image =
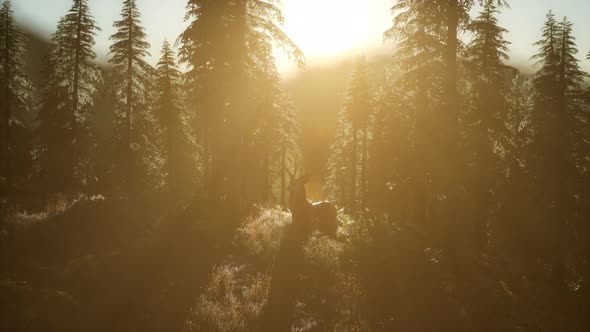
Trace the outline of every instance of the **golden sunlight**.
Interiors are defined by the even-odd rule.
[[[360,46],[367,41],[369,29],[369,3],[365,0],[285,0],[284,5],[284,11],[286,19],[284,30],[309,57],[326,57],[345,52]]]

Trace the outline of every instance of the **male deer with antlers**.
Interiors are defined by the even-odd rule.
[[[337,210],[333,203],[325,201],[311,203],[307,199],[305,184],[309,182],[310,176],[306,175],[296,179],[294,174],[288,171],[291,181],[290,185],[288,189],[290,195],[289,200],[289,205],[294,223],[304,223],[309,231],[317,230],[330,237],[335,238],[338,227],[341,223],[337,216]]]

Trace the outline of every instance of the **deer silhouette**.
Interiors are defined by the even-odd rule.
[[[300,223],[305,225],[308,231],[316,230],[335,239],[338,227],[341,223],[337,216],[337,210],[333,203],[327,201],[323,201],[311,203],[307,198],[305,186],[311,179],[311,175],[306,175],[299,178],[295,178],[294,174],[289,172],[291,178],[291,182],[288,190],[290,195],[289,200],[289,205],[294,223]]]

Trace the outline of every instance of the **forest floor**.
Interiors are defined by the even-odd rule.
[[[285,259],[283,240],[291,222],[290,214],[278,208],[260,208],[236,227],[204,217],[196,202],[165,209],[155,200],[114,200],[95,197],[56,204],[34,213],[13,212],[4,224],[0,237],[0,331],[184,331],[260,331],[272,325],[293,331],[587,331],[590,323],[585,314],[589,302],[586,289],[553,286],[542,280],[531,280],[519,267],[518,261],[489,259],[487,265],[465,279],[457,280],[440,261],[440,252],[389,222],[341,217],[345,222],[336,240],[313,233],[299,248],[288,248],[300,252],[301,264]]]

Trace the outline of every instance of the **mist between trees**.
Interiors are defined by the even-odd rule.
[[[8,306],[0,330],[23,331],[177,330],[192,331],[584,331],[590,327],[587,317],[590,244],[590,90],[573,34],[575,23],[549,12],[539,31],[534,73],[526,74],[507,64],[510,46],[496,17],[509,9],[509,0],[398,0],[392,6],[392,24],[383,37],[394,45],[385,66],[374,66],[372,57],[356,57],[339,110],[331,143],[318,163],[313,148],[324,125],[305,117],[277,70],[273,48],[278,47],[304,71],[305,55],[281,29],[284,19],[278,0],[188,0],[184,32],[163,43],[156,67],[147,63],[149,45],[136,0],[124,0],[111,40],[109,68],[96,65],[94,47],[98,27],[86,0],[75,0],[56,26],[42,63],[46,66],[31,79],[27,37],[15,24],[10,0],[0,7],[0,263],[0,304]],[[337,209],[340,226],[335,237],[299,225],[322,222],[307,203],[305,187],[296,185],[310,175],[317,194]],[[126,319],[115,318],[117,309],[125,312]],[[482,11],[470,15],[477,3]]]

